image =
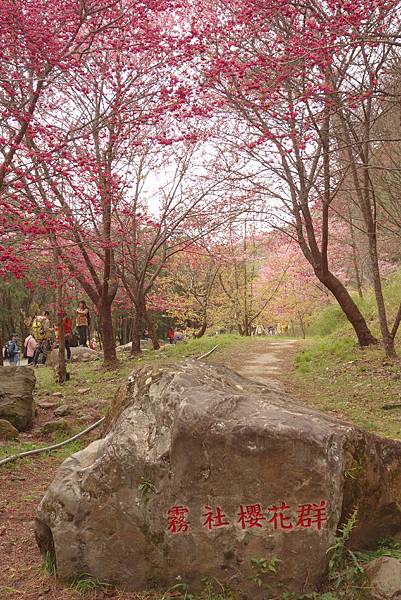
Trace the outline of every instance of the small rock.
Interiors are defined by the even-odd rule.
[[[37,406],[38,406],[43,409],[49,409],[54,408],[58,406],[58,403],[56,402],[40,401],[38,401],[36,402]]]
[[[3,419],[0,419],[0,439],[5,440],[9,440],[16,439],[19,437],[19,433],[17,429],[7,420]]]
[[[53,433],[68,433],[71,429],[69,423],[64,419],[58,419],[56,420],[47,422],[43,425],[42,429],[42,433],[46,435]]]
[[[91,391],[91,388],[80,388],[76,391],[80,394],[85,394]]]
[[[54,410],[54,415],[58,417],[63,417],[71,413],[70,407],[65,404],[60,406]]]
[[[392,557],[381,557],[371,562],[366,568],[366,572],[370,580],[371,586],[369,600],[397,600],[401,599],[401,561]]]
[[[51,395],[54,397],[59,398],[63,398],[63,393],[61,392],[55,392]]]

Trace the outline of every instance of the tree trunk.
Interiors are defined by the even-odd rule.
[[[352,256],[355,277],[358,293],[360,298],[363,298],[362,281],[361,275],[358,263],[357,247],[356,242],[355,233],[352,215],[352,210],[350,205],[348,208],[351,242]]]
[[[397,354],[395,349],[394,340],[389,330],[384,299],[383,295],[380,272],[378,264],[378,260],[376,248],[370,248],[371,266],[373,277],[375,294],[379,320],[383,343],[386,355],[389,359],[397,358]]]
[[[98,338],[99,345],[99,349],[102,350],[103,350],[103,342],[102,333],[100,327],[100,322],[99,318],[96,318],[95,325],[95,331]]]
[[[114,334],[111,310],[111,303],[105,303],[98,306],[99,318],[99,322],[103,347],[104,363],[107,365],[111,365],[117,362],[115,341]]]
[[[3,366],[4,364],[3,354],[4,340],[4,328],[3,323],[0,329],[0,366]]]
[[[303,339],[306,339],[306,333],[305,328],[304,321],[301,314],[298,311],[298,316],[301,330]]]
[[[198,339],[202,337],[205,333],[207,328],[207,322],[206,317],[204,317],[201,328],[200,327],[199,331],[194,334],[194,337]]]
[[[63,319],[64,314],[63,310],[62,293],[62,285],[57,285],[57,318],[59,333],[58,365],[57,375],[57,379],[60,384],[64,383],[68,378],[66,367],[65,352],[65,339]]]
[[[133,318],[132,342],[131,355],[135,355],[141,353],[140,339],[141,341],[141,331],[144,314],[143,307],[139,302],[135,307],[135,312]]]
[[[329,289],[336,299],[347,318],[353,327],[360,346],[365,347],[373,344],[377,344],[377,340],[370,331],[365,319],[344,285],[329,271],[326,275],[322,275],[317,269],[315,273],[323,285],[324,285]]]
[[[157,332],[155,326],[154,320],[151,314],[148,310],[146,310],[145,315],[145,317],[149,334],[150,337],[152,341],[153,348],[154,350],[158,350],[160,349],[160,345],[158,339]]]

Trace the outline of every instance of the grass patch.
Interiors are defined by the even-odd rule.
[[[303,400],[314,407],[352,421],[367,430],[376,432],[387,437],[401,439],[401,407],[395,406],[401,403],[401,361],[388,361],[380,344],[361,350],[357,345],[355,333],[337,304],[323,308],[309,329],[310,338],[305,342],[303,351],[296,356],[296,375],[290,374],[288,380],[288,388],[301,396]],[[383,289],[390,323],[396,314],[401,297],[401,270],[385,279]],[[368,291],[363,298],[353,294],[354,299],[360,308],[373,334],[380,339],[380,335],[374,291]],[[401,331],[396,342],[398,355],[401,356]]]
[[[164,346],[161,350],[145,352],[138,358],[131,362],[142,364],[152,363],[163,364],[173,362],[186,358],[194,358],[199,357],[208,352],[215,346],[219,345],[214,356],[231,349],[236,346],[254,342],[254,338],[241,336],[238,334],[223,334],[215,336],[205,336],[199,339],[191,339],[185,342],[172,345],[168,344]]]
[[[353,422],[357,425],[369,431],[376,432],[386,437],[401,439],[401,407],[394,406],[401,403],[401,361],[391,362],[384,358],[383,350],[380,346],[361,349],[357,346],[353,337],[340,337],[333,335],[325,338],[316,337],[306,341],[303,349],[296,357],[296,366],[295,373],[291,373],[286,377],[288,390],[301,397],[303,401],[315,408]],[[391,409],[382,408],[391,406],[395,408]],[[397,348],[401,355],[401,347]]]

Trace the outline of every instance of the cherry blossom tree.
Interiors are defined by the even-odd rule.
[[[132,191],[130,167],[133,155],[140,152],[140,147],[151,142],[161,147],[175,141],[174,135],[157,127],[165,113],[175,114],[187,102],[186,91],[179,83],[177,75],[183,57],[178,58],[183,32],[174,28],[174,11],[180,2],[140,2],[133,0],[106,5],[113,15],[113,20],[96,29],[97,36],[91,38],[89,46],[75,58],[75,63],[67,63],[59,78],[51,80],[51,90],[39,101],[35,124],[23,130],[24,148],[7,159],[10,173],[5,202],[12,225],[26,236],[49,235],[60,259],[77,280],[91,300],[99,316],[105,361],[112,364],[116,359],[112,314],[112,306],[118,287],[114,250],[122,243],[116,236],[116,215],[120,209],[125,210]],[[86,19],[86,11],[79,19]]]
[[[219,2],[202,5],[197,33],[210,54],[203,73],[213,95],[218,93],[227,110],[224,129],[228,149],[234,156],[231,166],[235,171],[237,181],[252,188],[266,201],[268,216],[272,225],[280,228],[296,240],[318,279],[334,295],[353,327],[361,347],[376,342],[361,312],[344,284],[334,273],[330,265],[330,224],[333,214],[333,202],[340,187],[343,175],[338,168],[338,156],[333,145],[336,109],[333,95],[339,84],[343,84],[347,102],[359,102],[359,90],[345,88],[346,77],[350,81],[355,71],[355,56],[360,56],[366,47],[394,43],[392,22],[397,19],[397,2],[369,2],[369,11],[364,1],[349,3],[309,1],[306,5],[298,5],[285,1],[276,3],[245,0],[237,2]]]

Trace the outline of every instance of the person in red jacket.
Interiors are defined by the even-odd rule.
[[[71,360],[71,351],[70,346],[71,348],[72,334],[72,320],[68,316],[63,313],[63,326],[65,342],[65,348],[67,355],[67,360]],[[58,328],[56,325],[55,329],[56,341],[59,342],[60,338]]]
[[[169,341],[170,344],[174,344],[175,338],[175,333],[173,328],[171,327],[169,327],[167,331],[167,337]]]
[[[67,355],[67,360],[71,360],[71,349],[70,349],[72,338],[72,319],[65,315],[63,319],[63,327],[65,339],[65,347]]]

